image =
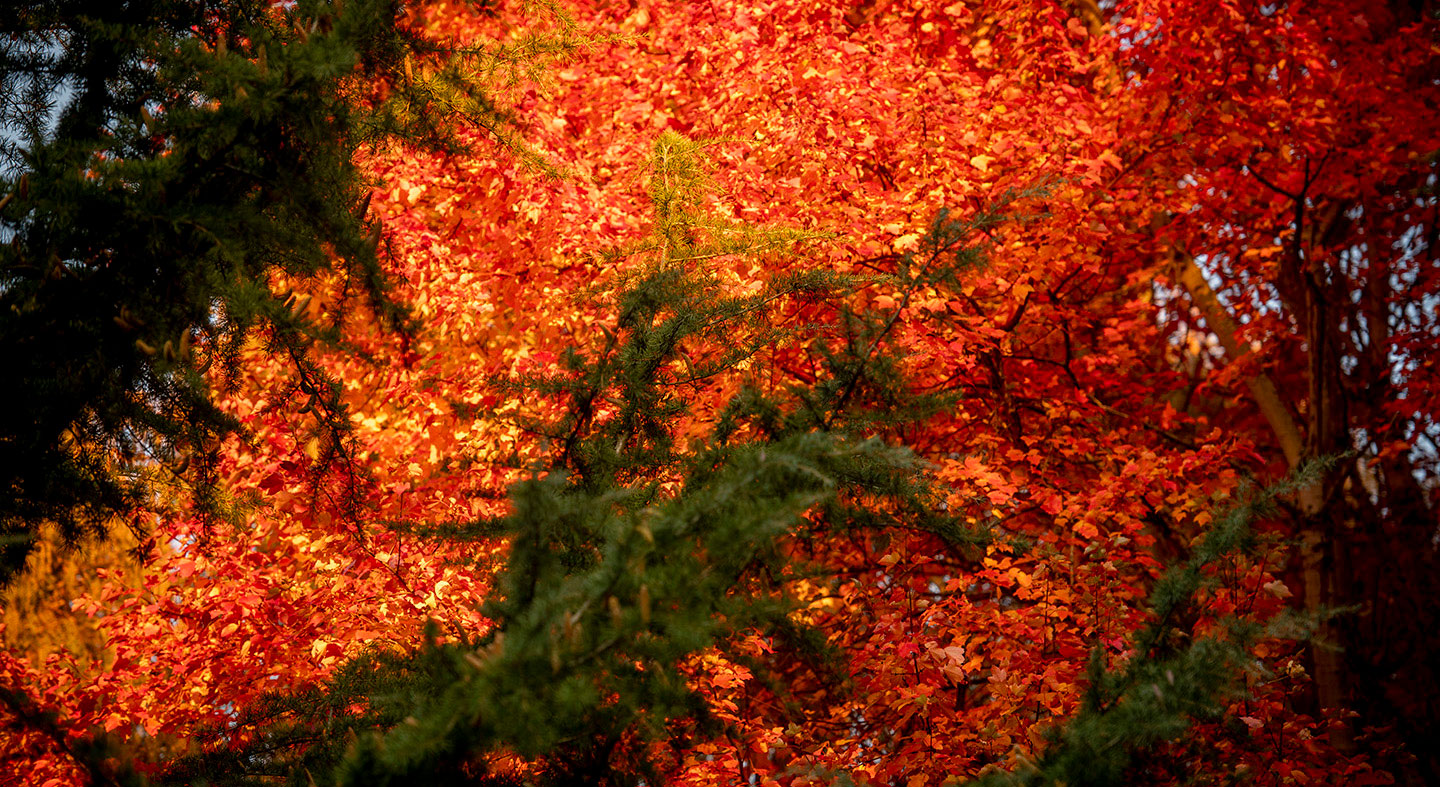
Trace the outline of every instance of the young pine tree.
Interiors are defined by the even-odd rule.
[[[908,392],[902,361],[887,342],[898,312],[847,310],[846,290],[859,282],[822,272],[775,278],[757,292],[729,288],[717,265],[729,255],[788,254],[817,238],[805,233],[740,225],[707,213],[701,145],[666,133],[652,153],[652,235],[626,252],[636,261],[613,297],[614,317],[593,345],[568,351],[560,370],[494,384],[531,405],[519,424],[550,445],[549,460],[511,490],[512,511],[502,518],[428,529],[435,539],[510,539],[510,554],[485,609],[495,626],[488,633],[438,632],[411,653],[374,651],[345,666],[328,685],[262,702],[202,741],[207,753],[170,765],[165,781],[177,784],[663,785],[669,768],[694,744],[725,732],[691,684],[695,656],[709,649],[750,667],[763,683],[783,684],[772,668],[803,669],[830,681],[829,702],[844,695],[844,678],[829,667],[823,638],[796,619],[788,587],[798,576],[814,580],[823,566],[803,566],[789,547],[799,538],[827,538],[853,531],[922,530],[961,560],[972,561],[988,536],[945,511],[920,459],[872,437],[877,430],[920,417],[944,403]],[[1088,704],[1030,770],[988,776],[990,783],[1106,784],[1123,778],[1134,753],[1179,735],[1195,716],[1215,715],[1254,631],[1236,625],[1233,638],[1180,642],[1171,612],[1191,603],[1216,557],[1245,545],[1252,508],[1227,517],[1187,564],[1156,585],[1156,623],[1136,635],[1136,656],[1115,672],[1096,660]],[[951,282],[982,260],[971,233],[1002,218],[985,213],[965,223],[939,216],[920,250],[901,261],[892,279],[903,299],[925,287]],[[747,365],[762,349],[810,343],[827,368],[814,383],[764,390],[750,379]],[[836,330],[822,333],[789,318],[824,300]],[[779,653],[765,662],[744,655],[741,639],[758,633]],[[719,390],[730,394],[718,412],[699,407]]]
[[[730,649],[743,634],[760,633],[824,671],[824,647],[792,617],[785,584],[799,570],[785,544],[798,533],[900,527],[930,531],[947,548],[966,553],[985,538],[944,511],[919,458],[868,436],[886,401],[904,402],[899,366],[880,342],[891,314],[849,315],[855,335],[825,352],[831,374],[820,384],[765,393],[748,381],[747,360],[778,343],[820,341],[805,325],[785,328],[786,307],[828,298],[839,305],[851,280],[821,271],[775,278],[757,292],[728,287],[718,270],[728,256],[792,254],[817,238],[809,233],[739,224],[708,213],[701,144],[667,133],[656,143],[651,164],[652,234],[627,252],[634,264],[613,298],[614,318],[594,347],[570,349],[560,371],[494,383],[505,393],[540,403],[520,424],[550,445],[550,461],[512,489],[513,511],[504,518],[433,530],[435,538],[510,538],[508,562],[485,609],[496,625],[485,637],[453,636],[406,655],[374,653],[351,664],[326,689],[264,703],[236,724],[262,730],[241,747],[229,731],[217,731],[210,755],[182,763],[172,777],[186,783],[246,783],[264,773],[288,772],[290,782],[360,785],[417,783],[662,784],[664,752],[721,732],[687,678],[689,659],[706,648]],[[946,224],[949,260],[970,261],[964,226]],[[696,406],[718,390],[732,393],[717,415]]]

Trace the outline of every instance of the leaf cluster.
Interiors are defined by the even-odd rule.
[[[1287,621],[1277,621],[1273,631],[1252,621],[1230,619],[1217,633],[1193,638],[1180,626],[1186,610],[1197,604],[1201,592],[1215,581],[1209,570],[1225,557],[1248,552],[1255,546],[1254,522],[1274,511],[1278,500],[1318,478],[1333,461],[1317,461],[1304,466],[1287,480],[1263,489],[1249,491],[1237,504],[1222,512],[1185,562],[1169,569],[1155,584],[1149,596],[1150,622],[1131,635],[1132,655],[1121,667],[1108,668],[1102,646],[1092,650],[1088,672],[1088,688],[1079,714],[1051,733],[1049,746],[1038,759],[1010,772],[994,771],[976,782],[982,785],[1105,785],[1123,783],[1140,752],[1177,739],[1197,721],[1215,721],[1223,716],[1226,700],[1237,692],[1236,679],[1255,663],[1249,651],[1260,637],[1302,633]]]
[[[466,631],[407,656],[360,659],[343,671],[320,706],[278,697],[286,721],[206,773],[218,783],[235,783],[284,762],[293,783],[330,778],[337,784],[504,782],[517,772],[533,783],[637,784],[662,781],[665,749],[722,732],[693,683],[696,655],[713,647],[725,652],[743,635],[757,635],[804,658],[820,658],[786,594],[787,580],[801,570],[786,544],[796,533],[898,528],[925,530],[960,550],[986,538],[944,512],[920,458],[868,436],[841,416],[850,385],[811,390],[805,411],[794,388],[767,395],[755,385],[743,386],[706,436],[681,444],[675,432],[693,415],[686,385],[714,376],[740,373],[739,362],[786,335],[772,331],[774,304],[824,288],[844,293],[840,279],[823,275],[784,279],[755,294],[726,294],[722,281],[694,260],[720,258],[721,245],[740,235],[739,251],[793,244],[800,235],[757,228],[724,236],[710,223],[676,220],[675,205],[698,210],[698,145],[666,136],[655,147],[655,258],[618,295],[616,327],[598,348],[571,350],[564,368],[503,385],[512,396],[524,391],[565,401],[558,417],[530,416],[525,425],[552,442],[552,460],[511,489],[512,513],[458,529],[472,537],[509,537],[508,562],[484,611],[496,626],[482,638]],[[698,364],[684,357],[718,341],[725,349]],[[858,369],[865,363],[835,349],[836,369]],[[357,709],[347,717],[316,716],[314,707]],[[333,733],[335,726],[368,730],[345,742]],[[866,362],[888,362],[886,350],[871,348]]]
[[[446,49],[412,31],[394,0],[274,3],[263,0],[129,0],[115,3],[9,2],[0,12],[0,332],[11,404],[0,419],[0,531],[5,575],[20,565],[40,522],[54,521],[71,542],[115,514],[149,503],[167,486],[184,490],[204,508],[215,506],[215,447],[238,423],[214,405],[213,388],[237,383],[241,348],[257,335],[294,364],[296,395],[309,397],[317,418],[339,436],[349,427],[336,387],[309,355],[314,341],[335,342],[342,315],[368,309],[389,327],[409,331],[406,311],[387,293],[382,226],[367,211],[372,186],[357,164],[358,151],[394,143],[448,151],[464,148],[457,118],[499,133],[507,119],[485,93],[491,70],[545,53]],[[323,321],[303,291],[329,287]],[[574,34],[551,47],[574,47]]]

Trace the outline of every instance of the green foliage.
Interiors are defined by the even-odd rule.
[[[483,641],[432,642],[412,656],[372,654],[347,666],[325,692],[273,700],[232,728],[264,730],[252,745],[190,761],[174,774],[184,782],[245,783],[265,772],[288,773],[290,782],[358,785],[505,781],[490,765],[506,755],[533,765],[528,783],[658,784],[651,746],[721,731],[687,681],[687,660],[706,648],[725,650],[746,634],[761,634],[809,659],[819,657],[811,636],[791,618],[785,583],[805,570],[786,547],[789,539],[808,530],[835,532],[853,528],[926,530],[961,550],[986,538],[943,511],[920,459],[854,429],[841,414],[858,383],[811,390],[802,408],[796,389],[770,397],[745,386],[708,437],[680,445],[675,431],[691,416],[686,384],[728,373],[762,346],[794,337],[773,327],[775,305],[823,290],[842,293],[851,282],[821,275],[778,281],[757,295],[729,296],[698,260],[763,248],[776,253],[808,238],[792,231],[737,227],[700,216],[699,146],[667,135],[656,145],[654,256],[617,297],[617,326],[600,348],[570,352],[565,370],[506,386],[564,402],[557,417],[531,416],[524,425],[552,442],[552,463],[513,488],[510,515],[472,525],[473,537],[510,536],[508,562],[484,611],[497,626]],[[698,363],[685,358],[686,350],[723,332],[733,350]],[[866,365],[839,348],[830,353],[838,367],[856,374]],[[887,351],[871,347],[867,361],[891,364]]]
[[[354,162],[358,149],[397,143],[455,150],[457,117],[504,135],[504,117],[486,97],[485,83],[499,67],[575,45],[571,36],[533,53],[449,51],[406,30],[394,0],[304,1],[277,6],[266,0],[135,0],[101,4],[47,1],[6,3],[0,15],[0,322],[9,404],[0,418],[0,579],[22,564],[39,522],[56,522],[69,542],[138,503],[153,502],[157,484],[188,488],[204,507],[213,503],[212,447],[237,425],[214,407],[204,372],[213,365],[233,384],[240,346],[256,334],[296,363],[298,392],[315,398],[318,417],[339,434],[348,424],[332,388],[307,351],[313,342],[334,340],[335,329],[307,319],[294,296],[273,291],[276,275],[296,283],[335,273],[348,300],[341,309],[371,308],[390,326],[405,327],[406,312],[388,297],[379,261],[381,226],[365,216],[370,188]]]
[[[521,424],[551,443],[551,462],[512,489],[513,512],[448,535],[511,538],[508,563],[485,610],[496,626],[483,640],[433,637],[414,653],[372,652],[346,665],[328,685],[240,710],[234,724],[202,741],[206,753],[174,764],[164,778],[184,784],[389,784],[506,783],[495,762],[508,756],[533,765],[532,783],[658,783],[653,746],[721,731],[687,681],[689,658],[756,632],[813,658],[819,650],[792,617],[786,582],[804,571],[786,546],[811,531],[917,529],[962,552],[988,538],[944,511],[920,459],[873,436],[943,408],[946,397],[911,391],[892,334],[912,296],[930,286],[955,284],[984,257],[973,237],[1007,220],[1008,205],[1035,192],[1007,195],[994,210],[962,222],[941,213],[918,252],[894,259],[895,306],[878,312],[849,308],[847,297],[868,282],[815,271],[772,281],[758,293],[730,293],[706,262],[730,255],[790,254],[816,234],[740,224],[708,213],[700,144],[666,133],[652,156],[653,237],[628,252],[650,254],[616,298],[614,327],[598,347],[568,351],[563,370],[496,386],[560,405],[558,417],[532,413]],[[521,41],[522,52],[450,52],[405,33],[389,0],[302,1],[279,12],[262,0],[194,4],[172,0],[135,0],[94,15],[86,3],[25,3],[0,12],[0,124],[20,137],[5,141],[0,223],[0,324],[13,400],[0,422],[0,536],[11,568],[47,519],[71,539],[145,498],[157,474],[170,473],[204,501],[212,486],[205,449],[236,425],[213,406],[204,371],[216,361],[233,382],[240,347],[258,332],[293,361],[298,383],[338,432],[347,422],[333,385],[308,354],[313,341],[336,341],[335,327],[313,324],[271,282],[337,274],[393,327],[407,318],[388,296],[378,257],[380,226],[365,219],[365,184],[353,162],[360,147],[397,141],[449,149],[459,145],[441,116],[467,116],[518,149],[483,85],[508,64],[577,46],[573,39]],[[1134,637],[1134,656],[1115,672],[1095,653],[1086,703],[1032,770],[987,776],[989,783],[1117,784],[1136,750],[1173,738],[1218,708],[1255,632],[1236,623],[1225,635],[1179,644],[1175,619],[1205,584],[1211,562],[1248,544],[1250,522],[1273,491],[1227,514],[1184,565],[1164,575],[1152,592],[1153,622]],[[824,369],[813,384],[770,393],[742,384],[712,424],[682,440],[680,427],[694,417],[688,392],[739,371],[756,353],[797,340],[809,342]],[[839,341],[775,319],[782,306],[827,298],[840,326]],[[18,714],[29,701],[19,694],[0,698]]]
[[[1211,721],[1222,717],[1226,700],[1236,694],[1236,679],[1253,660],[1248,650],[1260,636],[1304,633],[1282,621],[1269,633],[1255,623],[1229,619],[1220,634],[1190,639],[1178,622],[1214,578],[1208,569],[1227,556],[1246,552],[1254,546],[1253,522],[1273,511],[1276,501],[1318,478],[1333,461],[1314,461],[1283,482],[1255,492],[1221,514],[1185,563],[1170,568],[1153,586],[1148,602],[1153,619],[1131,637],[1133,655],[1118,669],[1108,669],[1101,647],[1092,651],[1088,674],[1089,686],[1080,713],[1051,735],[1050,745],[1035,764],[1011,773],[994,771],[975,783],[982,785],[1122,785],[1137,752],[1179,738],[1196,720]]]

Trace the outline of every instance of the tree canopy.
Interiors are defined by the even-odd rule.
[[[1431,5],[1158,1],[562,3],[546,11],[476,3],[124,3],[108,17],[49,3],[5,9],[0,81],[7,128],[0,323],[18,402],[4,417],[7,543],[39,546],[7,593],[0,675],[0,761],[17,783],[336,784],[809,784],[1420,783],[1437,778],[1435,401],[1438,24]],[[50,545],[132,526],[67,557]]]

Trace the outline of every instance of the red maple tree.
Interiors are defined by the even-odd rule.
[[[40,665],[6,652],[2,677],[60,715],[50,727],[14,719],[0,750],[17,783],[84,783],[65,745],[93,731],[184,742],[272,692],[303,691],[367,649],[415,649],[432,620],[441,639],[481,636],[491,623],[479,612],[506,545],[445,542],[398,526],[467,521],[505,512],[507,488],[556,447],[519,424],[553,404],[521,397],[494,381],[563,371],[566,348],[595,351],[617,327],[607,304],[643,259],[652,216],[644,186],[655,140],[668,132],[709,140],[716,190],[699,205],[716,217],[830,234],[792,257],[719,256],[706,270],[739,294],[787,274],[823,269],[861,282],[842,303],[791,303],[776,319],[834,341],[855,341],[845,308],[884,316],[883,346],[901,357],[909,393],[951,395],[948,409],[872,430],[928,460],[946,491],[946,507],[1005,535],[970,555],[921,532],[813,533],[787,544],[797,563],[824,569],[784,578],[799,620],[823,634],[851,685],[840,687],[761,636],[696,655],[686,668],[725,735],[679,742],[655,756],[670,783],[822,784],[842,772],[858,784],[955,784],[997,768],[1025,770],[1084,701],[1090,657],[1123,666],[1161,566],[1186,561],[1226,500],[1324,460],[1259,528],[1266,549],[1209,567],[1200,605],[1177,625],[1191,638],[1218,631],[1226,617],[1272,622],[1287,608],[1317,615],[1311,641],[1262,637],[1222,720],[1200,719],[1195,733],[1136,756],[1132,780],[1371,783],[1431,777],[1440,688],[1433,673],[1435,603],[1436,341],[1436,24],[1432,8],[1401,4],[1002,0],[984,3],[774,1],[737,4],[575,3],[578,27],[616,39],[503,92],[531,149],[564,175],[550,178],[473,128],[474,156],[382,150],[367,153],[398,293],[420,324],[411,335],[385,330],[328,280],[272,282],[314,320],[339,320],[345,348],[319,351],[321,366],[341,384],[354,431],[335,434],[310,416],[312,381],[257,343],[246,350],[244,385],[221,403],[246,429],[223,447],[219,471],[243,521],[223,530],[182,515],[156,519],[141,586],[117,581],[64,603],[102,630],[114,660],[88,665],[59,652]],[[739,370],[691,386],[691,419],[671,426],[680,438],[709,434],[718,410],[742,384],[812,384],[827,373],[819,342],[796,339],[754,354]],[[969,218],[1025,191],[983,238],[987,262],[954,279],[925,278],[901,266],[932,263],[924,243],[936,212]],[[438,1],[414,12],[415,28],[464,43],[507,40],[509,19]],[[756,674],[760,665],[788,681],[788,694]]]

